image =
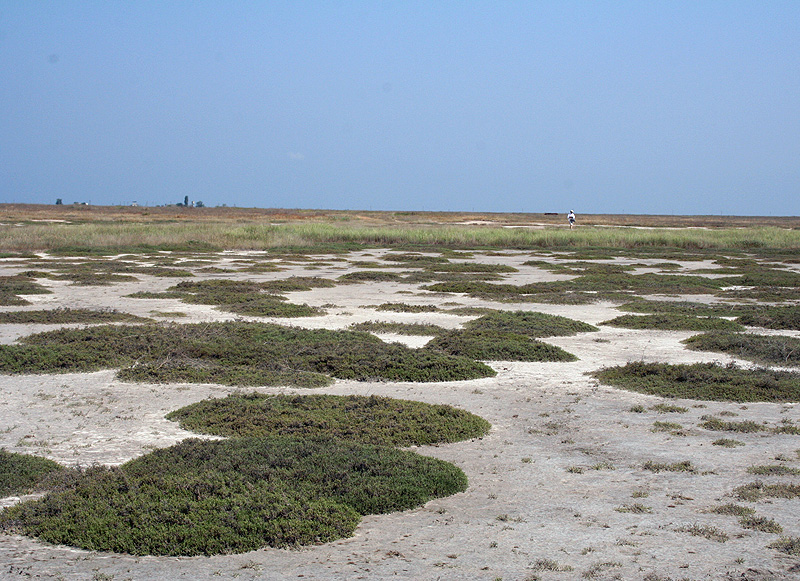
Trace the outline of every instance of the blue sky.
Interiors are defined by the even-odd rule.
[[[206,204],[286,208],[548,212],[659,214],[799,215],[800,207],[800,1],[528,1],[380,2],[76,1],[0,0],[0,202],[69,203],[162,205],[192,199]]]

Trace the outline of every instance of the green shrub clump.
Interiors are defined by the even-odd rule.
[[[61,465],[48,459],[25,454],[12,453],[4,449],[0,449],[0,497],[22,494],[35,490],[47,476],[65,469]]]
[[[601,323],[603,325],[632,329],[673,330],[707,331],[712,330],[721,330],[734,331],[743,330],[743,326],[733,321],[715,317],[701,317],[679,314],[655,314],[651,315],[623,315]]]
[[[64,479],[61,486],[41,499],[18,504],[0,513],[0,528],[33,536],[52,543],[67,544],[85,549],[144,555],[206,555],[244,552],[265,547],[290,547],[327,542],[351,535],[363,515],[410,509],[430,500],[465,490],[468,482],[462,471],[447,462],[392,448],[333,439],[298,439],[283,437],[269,437],[213,441],[190,439],[177,445],[145,455],[116,468],[96,467]]]
[[[282,435],[311,438],[336,437],[366,443],[397,446],[426,445],[445,442],[454,442],[485,435],[490,430],[490,423],[478,416],[450,406],[375,396],[337,396],[333,395],[275,396],[252,394],[248,395],[232,395],[222,399],[203,400],[170,413],[166,418],[179,422],[182,428],[199,433],[223,436],[260,437]]]
[[[603,383],[637,392],[668,397],[715,401],[756,402],[800,402],[800,373],[773,371],[765,369],[742,369],[734,365],[723,366],[715,363],[677,364],[631,362],[623,366],[608,367],[591,374]]]
[[[706,333],[691,337],[683,341],[690,349],[701,351],[721,352],[737,357],[768,365],[800,366],[800,339],[796,337],[773,335],[761,335],[745,333]]]
[[[445,332],[433,338],[424,348],[431,350],[443,352],[454,356],[461,356],[483,361],[516,361],[543,362],[576,361],[577,357],[559,347],[542,342],[517,333],[490,331],[463,331],[457,330]]]
[[[556,336],[572,336],[578,333],[599,331],[597,327],[583,322],[560,316],[531,311],[496,311],[486,314],[465,324],[465,328],[471,331],[509,332],[536,338]]]
[[[261,323],[226,322],[201,324],[154,324],[139,326],[100,326],[82,329],[63,329],[27,336],[18,345],[0,345],[0,373],[42,373],[88,371],[112,368],[123,368],[118,378],[128,381],[157,382],[210,382],[234,385],[286,385],[313,386],[328,383],[331,377],[361,381],[378,380],[427,382],[462,380],[493,376],[496,371],[477,361],[423,349],[412,349],[397,343],[387,344],[371,334],[348,331],[310,330]]]

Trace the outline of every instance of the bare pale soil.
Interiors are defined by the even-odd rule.
[[[783,420],[800,421],[797,404],[747,404],[669,400],[689,411],[664,413],[649,408],[666,400],[599,385],[587,372],[635,360],[673,362],[731,361],[727,356],[689,351],[679,342],[693,332],[629,330],[602,326],[600,332],[545,339],[578,356],[577,363],[490,363],[499,372],[494,378],[448,383],[379,383],[339,381],[321,392],[339,394],[373,394],[455,405],[486,418],[494,426],[486,438],[416,450],[455,463],[469,476],[469,490],[406,512],[364,518],[354,537],[298,550],[264,549],[240,555],[184,558],[117,555],[49,545],[17,535],[0,535],[0,579],[260,579],[592,579],[800,579],[800,559],[767,547],[781,536],[743,528],[735,517],[709,513],[710,509],[729,502],[748,506],[783,526],[783,536],[800,537],[800,499],[771,499],[749,504],[731,496],[737,486],[751,482],[797,482],[797,477],[752,476],[747,467],[778,463],[800,468],[800,436],[764,432],[728,434],[700,428],[700,417],[707,414],[779,426]],[[42,455],[68,465],[117,464],[192,435],[164,418],[167,412],[204,398],[225,396],[236,388],[188,384],[150,385],[121,383],[112,370],[81,374],[0,376],[0,446],[12,451]],[[561,315],[596,325],[620,314],[611,303],[573,306],[499,303],[456,295],[438,295],[409,284],[371,282],[288,294],[292,302],[325,307],[328,315],[275,322],[313,328],[342,329],[355,322],[376,320],[430,323],[454,329],[471,318],[446,312],[402,313],[376,311],[373,307],[388,302],[532,310]],[[2,309],[111,308],[150,317],[153,311],[186,313],[178,322],[231,320],[234,316],[209,306],[189,305],[173,299],[126,299],[132,291],[162,291],[177,280],[139,276],[139,281],[92,287],[76,286],[66,281],[41,280],[54,294],[28,296],[31,306]],[[239,277],[262,281],[296,275],[334,278],[360,268],[320,255],[321,264],[295,264],[278,273],[198,274],[197,279]],[[520,270],[505,280],[516,284],[565,278],[522,264],[531,253],[509,252],[502,255],[476,255],[473,261],[511,264]],[[24,335],[52,328],[42,325],[1,325],[0,342],[9,343]],[[647,461],[671,464],[690,460],[696,472],[653,472],[642,468]],[[382,250],[347,254],[348,261],[381,259]],[[422,345],[427,337],[382,336],[387,340]],[[680,423],[679,432],[654,431],[655,421]],[[690,533],[712,530],[728,535],[725,542]],[[240,253],[219,254],[216,266],[227,267]],[[729,448],[711,444],[725,436],[745,445]],[[696,261],[682,263],[685,272],[716,265]],[[299,389],[262,388],[265,393],[305,392]],[[0,274],[12,274],[25,268],[6,264]],[[680,299],[714,301],[711,296]],[[5,498],[4,506],[19,499]]]

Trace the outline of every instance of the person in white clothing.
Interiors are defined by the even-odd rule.
[[[571,229],[573,229],[575,222],[575,215],[573,210],[570,210],[569,214],[568,215],[568,220],[570,228]]]

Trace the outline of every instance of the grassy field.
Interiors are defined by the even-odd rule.
[[[374,212],[224,208],[54,206],[5,204],[0,207],[0,252],[56,251],[69,254],[135,252],[162,250],[191,251],[230,249],[324,248],[330,250],[364,247],[521,248],[640,248],[644,247],[704,249],[800,249],[800,217],[647,216],[621,215],[588,215],[579,217],[579,227],[573,231],[564,227],[565,217],[543,214],[510,214],[442,212]]]

